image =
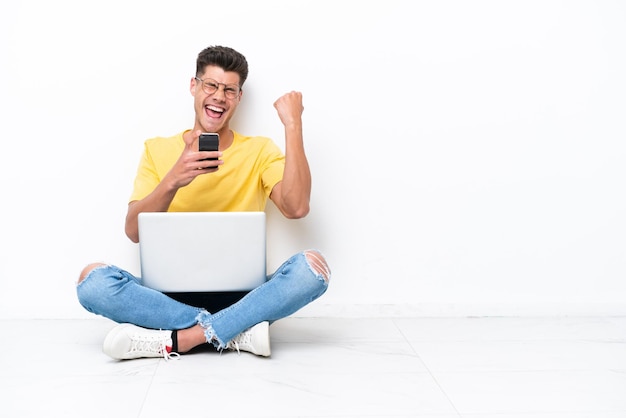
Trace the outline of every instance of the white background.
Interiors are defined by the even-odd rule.
[[[304,95],[305,142],[314,178],[311,214],[303,220],[287,221],[269,207],[269,268],[274,268],[295,251],[310,247],[322,249],[335,273],[328,293],[297,315],[571,315],[626,314],[626,187],[626,3],[619,1],[219,1],[114,1],[100,2],[22,0],[0,5],[0,99],[2,146],[0,157],[1,218],[0,318],[90,318],[77,302],[73,286],[82,267],[90,261],[110,261],[138,274],[138,250],[123,234],[126,206],[144,139],[174,134],[192,125],[193,113],[189,84],[198,51],[216,43],[236,48],[250,60],[250,74],[233,128],[245,134],[270,136],[283,148],[282,127],[271,103],[287,90],[301,90]]]

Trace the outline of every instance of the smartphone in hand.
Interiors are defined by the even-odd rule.
[[[199,151],[219,151],[219,134],[215,133],[202,133],[199,138]],[[219,158],[208,158],[201,161],[212,160],[216,160]]]

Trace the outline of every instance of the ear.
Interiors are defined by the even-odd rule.
[[[197,89],[199,85],[198,82],[195,77],[192,77],[190,81],[190,92],[192,96],[195,96],[196,92],[196,87]]]

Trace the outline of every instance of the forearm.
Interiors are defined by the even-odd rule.
[[[125,224],[125,232],[129,239],[135,243],[139,242],[138,225],[138,214],[144,212],[163,212],[167,211],[176,193],[177,189],[173,188],[169,188],[163,183],[161,183],[147,196],[143,199],[129,203]]]
[[[306,216],[309,211],[309,207],[311,191],[311,174],[304,148],[302,129],[302,123],[294,123],[285,127],[285,138],[286,142],[285,153],[286,157],[285,162],[285,168],[281,188],[282,211],[288,218],[300,218]]]

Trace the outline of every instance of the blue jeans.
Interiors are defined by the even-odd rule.
[[[77,293],[80,304],[90,312],[103,316],[119,323],[130,323],[146,328],[170,330],[179,330],[188,328],[198,324],[204,328],[207,341],[215,341],[214,345],[220,349],[241,332],[262,321],[272,322],[290,315],[319,297],[327,290],[330,272],[327,268],[324,273],[320,273],[313,268],[307,259],[306,252],[300,252],[291,257],[272,274],[264,284],[252,290],[236,303],[215,313],[211,313],[202,308],[195,307],[179,302],[160,292],[143,286],[141,280],[128,272],[112,265],[99,266],[90,271],[77,286]]]

